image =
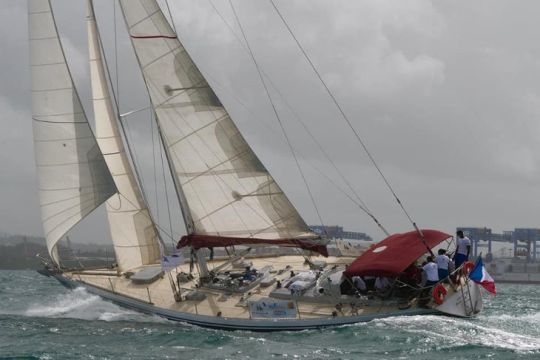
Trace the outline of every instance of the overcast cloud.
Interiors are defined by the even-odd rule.
[[[538,20],[540,5],[537,1],[442,1],[274,0],[414,219],[420,226],[453,232],[456,226],[488,226],[497,231],[540,226],[540,34]],[[340,224],[351,230],[364,231],[379,239],[382,235],[369,218],[311,167],[316,165],[344,187],[343,183],[294,117],[287,103],[300,116],[381,222],[393,232],[410,230],[410,225],[329,98],[267,0],[233,0],[256,58],[284,98],[272,87],[271,92],[303,165],[325,224]],[[309,224],[319,222],[262,87],[253,63],[237,39],[240,34],[228,1],[212,1],[234,32],[233,34],[208,1],[169,1],[179,36],[258,155],[273,174]],[[0,10],[1,81],[0,90],[0,160],[1,172],[0,232],[42,234],[33,159],[29,88],[26,1],[3,0]],[[66,53],[90,119],[84,1],[54,0],[54,6]],[[120,102],[123,113],[149,104],[122,23],[118,17],[118,46]],[[151,127],[148,112],[130,118],[130,131],[154,213],[159,207],[161,224],[168,227],[163,190],[155,201]],[[95,0],[111,70],[115,78],[113,8],[111,1]],[[109,236],[103,224],[103,235],[85,230],[105,223],[102,210],[74,236],[80,241],[101,241]],[[172,214],[176,234],[183,232],[176,205]]]

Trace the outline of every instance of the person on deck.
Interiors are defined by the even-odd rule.
[[[468,261],[470,253],[471,247],[471,241],[468,237],[464,236],[463,230],[458,230],[456,233],[457,237],[456,244],[456,251],[454,256],[455,268],[459,268],[464,262]]]
[[[446,254],[446,250],[444,249],[438,249],[438,254],[435,259],[436,262],[438,267],[438,272],[439,280],[441,280],[446,279],[449,275],[449,265],[451,261],[449,257]]]
[[[427,259],[427,263],[423,266],[423,270],[426,276],[426,281],[425,285],[426,287],[430,287],[434,285],[439,281],[438,268],[437,264],[434,261],[433,257],[429,256]]]
[[[354,285],[357,291],[363,294],[367,293],[367,286],[365,282],[361,276],[353,276],[352,279]]]
[[[389,297],[392,292],[393,288],[393,286],[392,288],[393,283],[389,278],[383,277],[377,277],[375,281],[374,285],[377,295],[383,298]]]
[[[242,276],[243,280],[251,281],[255,279],[255,276],[253,271],[250,266],[246,266],[248,267],[245,267],[245,271]]]
[[[419,268],[416,263],[411,264],[408,268],[404,270],[400,277],[400,281],[412,287],[416,286],[422,282],[422,274]]]

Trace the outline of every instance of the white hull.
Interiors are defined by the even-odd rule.
[[[90,293],[97,295],[120,306],[145,313],[159,316],[167,319],[173,321],[183,322],[209,328],[232,330],[269,331],[286,331],[312,329],[331,326],[345,325],[370,321],[375,319],[396,316],[431,315],[441,313],[437,310],[425,308],[420,308],[401,310],[390,312],[380,312],[375,314],[354,316],[307,319],[275,319],[271,320],[253,319],[243,319],[209,316],[177,311],[161,308],[140,300],[93,286],[76,280],[72,280],[61,275],[56,275],[55,278],[65,286],[70,288],[83,287]]]
[[[171,320],[189,323],[205,327],[236,330],[268,331],[309,329],[371,321],[375,319],[396,316],[443,314],[464,317],[474,316],[481,308],[481,294],[476,284],[469,282],[470,290],[465,292],[475,305],[474,309],[464,306],[462,288],[467,290],[467,283],[455,291],[447,285],[448,293],[442,305],[436,306],[432,300],[423,306],[419,305],[417,297],[408,302],[394,298],[383,300],[375,296],[361,300],[351,296],[313,296],[287,297],[288,290],[284,288],[278,289],[275,284],[265,287],[259,285],[246,292],[240,293],[198,287],[195,281],[182,284],[183,296],[190,291],[204,292],[207,297],[203,300],[189,300],[175,301],[168,276],[161,278],[149,284],[137,284],[123,276],[119,276],[114,272],[104,270],[100,272],[69,272],[52,275],[67,288],[84,287],[89,292],[124,307],[150,314],[154,314]],[[252,316],[250,307],[239,303],[256,301],[294,303],[293,316],[263,317]],[[282,256],[271,259],[273,267],[292,266],[297,274],[306,269],[301,256]],[[290,276],[288,272],[277,272],[272,275],[284,284]],[[250,259],[259,268],[271,262],[269,258]],[[340,258],[327,258],[336,264],[346,259]],[[187,270],[187,264],[181,266],[179,270]],[[352,303],[355,299],[359,302],[353,307]]]
[[[473,316],[479,313],[483,308],[483,301],[480,286],[470,280],[469,282],[462,287],[463,291],[457,291],[444,299],[446,300],[440,305],[436,307],[437,310],[447,315],[462,317]]]

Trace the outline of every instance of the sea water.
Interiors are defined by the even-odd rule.
[[[88,293],[82,289],[67,290],[53,279],[44,277],[32,271],[0,271],[0,359],[401,359],[540,359],[540,286],[499,284],[497,297],[485,296],[485,309],[476,319],[464,319],[436,316],[393,317],[359,324],[314,330],[293,332],[257,333],[245,331],[229,331],[211,330],[180,323],[176,323],[124,309]]]

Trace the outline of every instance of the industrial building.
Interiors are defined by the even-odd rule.
[[[509,243],[513,248],[513,252],[512,256],[522,258],[529,262],[537,262],[540,258],[538,253],[540,249],[538,245],[540,241],[540,228],[516,228],[511,231],[504,231],[499,234],[492,232],[492,229],[485,227],[458,227],[457,230],[462,230],[466,236],[470,238],[472,242],[472,254],[474,258],[482,252],[481,247],[488,250],[483,252],[484,256],[488,262],[493,256],[493,242]]]

